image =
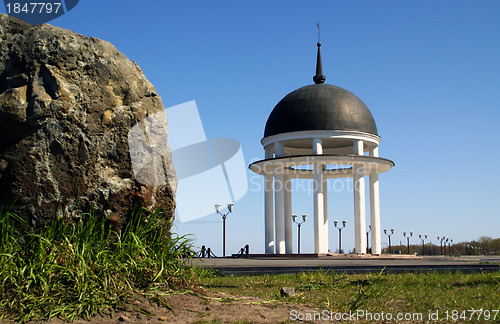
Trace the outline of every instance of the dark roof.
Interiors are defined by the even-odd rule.
[[[357,131],[378,135],[375,121],[371,113],[367,107],[356,95],[345,89],[332,85],[319,83],[305,86],[294,91],[285,96],[275,107],[268,118],[265,129],[264,137],[290,132],[313,130],[334,130]]]

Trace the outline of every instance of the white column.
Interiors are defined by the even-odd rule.
[[[285,254],[285,230],[284,209],[285,201],[284,178],[283,169],[277,169],[275,173],[274,180],[275,189],[274,187],[275,195],[275,227],[276,249],[276,254]]]
[[[325,248],[328,253],[329,242],[328,227],[328,215],[327,196],[328,198],[327,189],[328,191],[327,179],[328,178],[324,177],[323,182],[323,191],[324,209],[324,213],[323,234],[323,245]],[[325,170],[326,166],[323,166],[323,170]]]
[[[275,157],[281,157],[285,156],[284,147],[283,143],[279,142],[275,142],[274,145]]]
[[[293,248],[292,225],[292,220],[291,216],[292,214],[291,191],[291,179],[288,175],[283,178],[285,179],[284,206],[285,231],[285,251],[288,255],[293,253]]]
[[[313,164],[313,186],[314,190],[313,197],[314,221],[314,245],[315,253],[326,253],[324,246],[324,212],[323,181],[322,166],[318,163]]]
[[[274,237],[273,200],[273,173],[266,173],[264,178],[265,200],[265,254],[273,254],[275,247]],[[273,157],[273,152],[272,147],[269,146],[265,148],[265,158],[269,159]]]
[[[328,246],[324,246],[324,207],[323,184],[323,165],[319,163],[313,163],[313,187],[314,191],[313,196],[314,222],[314,245],[315,253],[327,253]],[[313,146],[312,148],[313,152],[313,155],[320,155],[323,153],[322,146],[322,141],[318,138],[314,138],[312,142]]]
[[[276,250],[276,254],[284,254],[286,249],[285,248],[285,221],[284,216],[285,194],[284,173],[282,167],[275,170],[274,184],[275,186],[275,228]],[[275,158],[284,157],[284,145],[280,142],[276,142],[274,145]]]
[[[360,254],[365,254],[366,250],[366,216],[364,171],[363,166],[355,163],[354,168],[353,184],[354,190],[354,214],[355,236],[355,253]],[[364,155],[363,140],[356,140],[354,144],[354,155]]]
[[[370,212],[371,234],[371,238],[372,254],[381,254],[381,239],[380,216],[380,205],[379,186],[378,171],[376,168],[370,171],[369,179],[370,201]],[[375,157],[379,157],[378,146],[370,150],[370,156]]]

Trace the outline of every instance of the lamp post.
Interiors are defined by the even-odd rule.
[[[443,242],[446,238],[444,236],[440,237],[438,236],[437,238],[440,242],[441,255],[445,255],[443,253]]]
[[[407,250],[408,252],[406,253],[410,254],[410,237],[411,237],[413,233],[411,231],[408,233],[408,237],[406,232],[403,232],[404,237],[408,238],[407,239]]]
[[[425,251],[425,238],[426,240],[428,236],[426,233],[425,235],[419,234],[419,238],[421,239],[422,243],[422,255],[424,255]]]
[[[339,254],[340,254],[342,250],[341,247],[341,232],[343,228],[345,228],[347,221],[345,220],[342,221],[342,227],[340,227],[339,222],[338,220],[334,220],[334,225],[339,231]]]
[[[231,202],[226,204],[228,205],[227,206],[228,212],[226,213],[225,214],[220,212],[220,210],[221,204],[219,203],[215,204],[215,209],[218,214],[222,216],[223,222],[223,257],[225,257],[225,223],[227,215],[233,211],[234,204]]]
[[[368,230],[366,233],[366,239],[367,245],[366,252],[368,255],[370,251],[369,250],[369,234],[371,231],[371,225],[369,225]]]
[[[448,250],[450,258],[452,256],[451,249],[451,243],[453,243],[453,239],[450,239],[450,241],[448,245]]]
[[[390,229],[390,233],[389,235],[387,229],[384,229],[384,235],[385,233],[388,237],[389,245],[389,253],[392,254],[391,240],[390,236],[394,234],[394,229],[392,229],[394,228]]]
[[[297,215],[296,214],[292,214],[292,218],[293,222],[297,224],[298,226],[298,254],[300,254],[300,241],[301,235],[300,237],[301,229],[301,225],[306,221],[307,215],[308,214],[302,214],[302,220],[301,222],[297,222],[296,219],[297,219]]]

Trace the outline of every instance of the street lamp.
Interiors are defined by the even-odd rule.
[[[370,251],[369,250],[369,234],[371,231],[371,225],[369,225],[368,230],[366,233],[366,238],[367,236],[366,240],[367,244],[366,252],[368,255]]]
[[[408,238],[407,239],[407,250],[409,255],[410,253],[410,237],[411,237],[413,233],[410,231],[407,237],[407,233],[405,232],[403,232],[404,237]]]
[[[214,205],[215,207],[216,213],[217,213],[222,216],[223,222],[223,257],[225,257],[225,223],[227,215],[233,211],[234,204],[231,202],[226,204],[228,205],[227,206],[228,212],[226,213],[225,214],[220,212],[221,205],[222,204],[218,203]]]
[[[342,227],[340,227],[339,222],[338,220],[334,220],[334,225],[339,231],[339,254],[340,254],[342,250],[341,247],[341,232],[343,228],[345,228],[347,221],[345,220],[342,221]]]
[[[390,236],[394,234],[394,229],[392,229],[394,228],[390,229],[390,234],[388,234],[387,229],[384,229],[384,235],[385,233],[388,237],[389,243],[389,253],[392,254],[391,240]]]
[[[425,238],[426,240],[428,236],[426,233],[425,235],[419,234],[419,238],[421,239],[422,243],[422,255],[424,255],[425,251]]]
[[[297,219],[297,215],[296,214],[292,214],[292,218],[293,222],[297,224],[298,226],[298,254],[300,254],[300,235],[301,225],[306,221],[307,215],[308,214],[302,214],[302,220],[301,222],[297,222],[296,219]]]
[[[452,256],[451,249],[451,243],[453,243],[453,239],[450,239],[450,241],[448,245],[449,256],[451,257]]]
[[[439,235],[437,238],[440,242],[441,254],[441,255],[445,255],[443,253],[443,241],[446,239],[443,235],[440,239]]]

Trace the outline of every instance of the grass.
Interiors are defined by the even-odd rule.
[[[180,237],[167,233],[170,226],[159,211],[151,212],[138,207],[130,217],[127,226],[117,233],[111,229],[106,218],[92,212],[73,219],[58,219],[34,232],[22,219],[6,211],[0,212],[0,318],[23,322],[31,320],[47,320],[56,316],[69,321],[79,318],[87,319],[99,313],[106,314],[118,309],[130,309],[133,299],[140,297],[175,312],[168,303],[169,294],[201,285],[209,290],[237,295],[261,297],[270,302],[269,307],[278,307],[281,302],[292,302],[338,313],[361,310],[374,313],[421,313],[426,316],[429,311],[444,311],[480,309],[493,311],[500,309],[500,272],[463,274],[457,273],[386,274],[382,273],[351,275],[333,273],[326,271],[276,275],[220,277],[210,270],[189,267],[185,257],[193,254],[192,242],[185,236]],[[281,297],[280,288],[285,286],[294,288],[298,294],[290,297]],[[206,323],[217,323],[222,322],[216,318]],[[500,313],[494,322],[500,323]],[[134,309],[140,313],[148,310]]]
[[[496,310],[500,310],[500,272],[488,273],[427,273],[385,274],[381,273],[349,275],[325,272],[326,271],[289,274],[254,276],[232,276],[224,277],[216,276],[206,277],[201,280],[200,284],[209,290],[220,291],[237,295],[254,296],[270,300],[293,302],[338,313],[361,310],[374,313],[389,312],[393,314],[402,313],[421,313],[427,316],[429,311],[440,311],[441,315],[447,310]],[[296,295],[289,297],[281,297],[279,291],[284,286],[295,288]],[[500,322],[500,313],[496,318],[496,322]]]
[[[186,288],[194,283],[195,270],[187,265],[182,258],[192,253],[191,241],[185,237],[170,236],[167,231],[170,227],[159,210],[152,213],[143,208],[137,208],[130,217],[129,221],[125,228],[119,232],[112,231],[106,218],[91,212],[76,219],[58,219],[35,232],[20,218],[14,214],[4,211],[0,213],[0,319],[5,318],[20,322],[31,320],[47,320],[56,316],[72,321],[77,318],[88,318],[100,312],[108,312],[118,308],[127,309],[128,300],[135,294],[139,294],[159,304],[165,303],[163,297],[166,291]]]

